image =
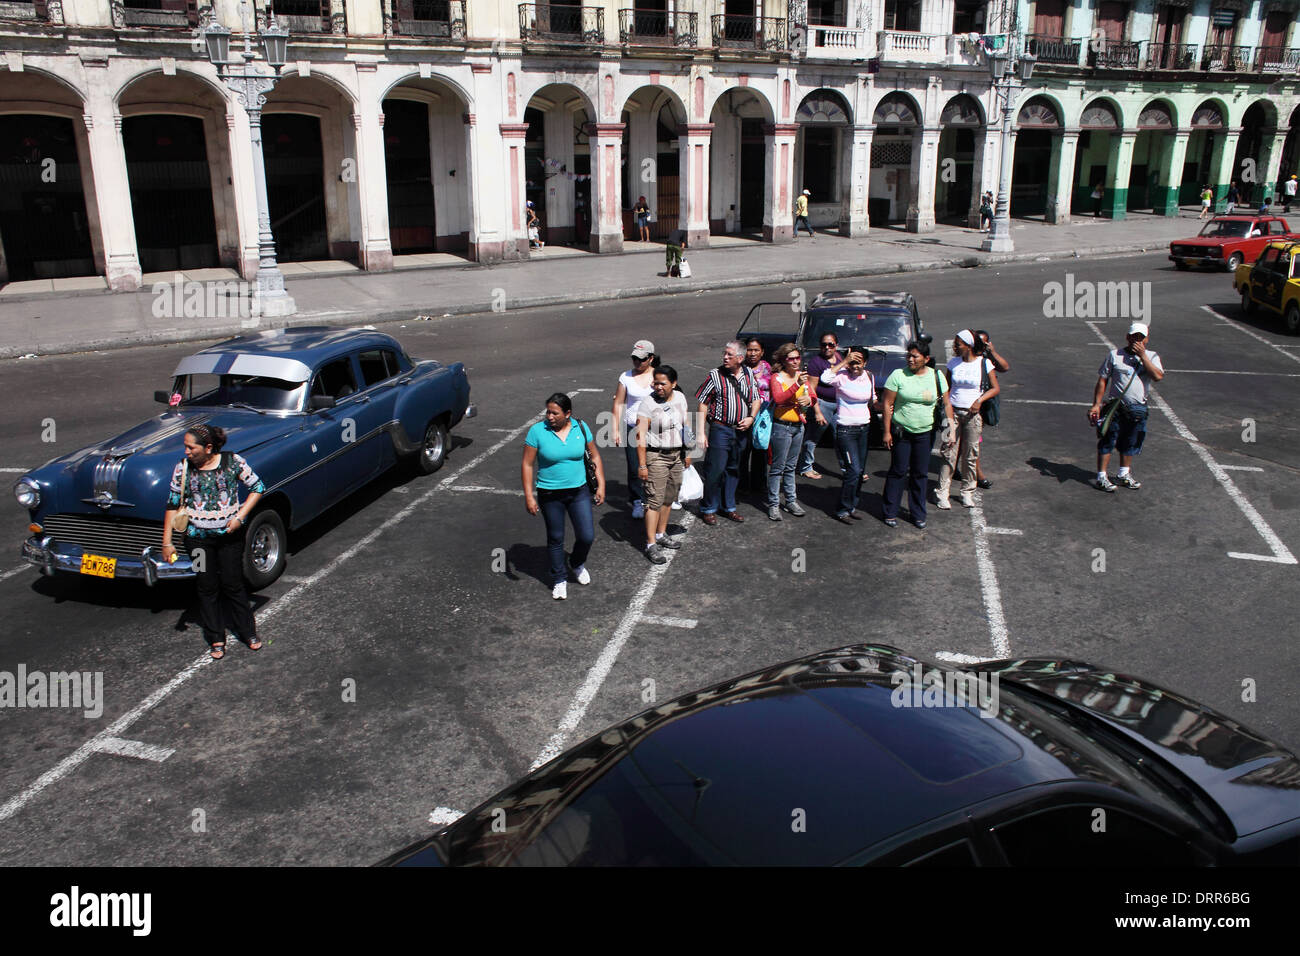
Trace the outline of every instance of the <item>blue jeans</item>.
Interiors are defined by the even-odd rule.
[[[564,553],[566,512],[573,525],[575,538],[571,561],[573,567],[582,566],[586,561],[594,540],[594,527],[593,504],[590,489],[584,484],[576,488],[556,490],[538,490],[537,499],[545,521],[552,584],[557,584],[567,580]]]
[[[908,487],[910,512],[914,521],[926,520],[926,497],[931,446],[931,432],[912,433],[901,429],[894,435],[891,456],[891,464],[886,480],[883,498],[883,517],[888,518],[897,518],[905,479]]]
[[[739,466],[743,453],[749,447],[750,436],[748,431],[742,432],[734,428],[711,421],[708,425],[708,444],[704,464],[704,491],[700,514],[715,514],[720,509],[725,512],[736,511],[736,493],[739,481]]]
[[[780,503],[780,494],[784,492],[787,503],[796,501],[796,468],[801,448],[802,423],[790,423],[774,420],[769,445],[770,459],[767,484],[767,503],[769,507],[777,507]]]
[[[835,441],[840,467],[843,473],[843,482],[840,499],[839,514],[848,514],[856,510],[858,504],[860,480],[866,472],[869,429],[869,425],[838,425],[835,435]]]
[[[817,423],[815,414],[810,411],[806,421],[804,436],[803,451],[799,461],[797,470],[801,474],[809,470],[813,467],[816,446],[827,429],[830,429],[833,441],[835,432],[835,417],[837,410],[837,402],[828,402],[819,398],[817,400],[823,415],[828,424],[824,426]]]
[[[624,426],[625,457],[626,458],[628,481],[628,494],[629,504],[645,500],[645,492],[644,485],[638,475],[639,469],[639,462],[636,443],[636,426]]]

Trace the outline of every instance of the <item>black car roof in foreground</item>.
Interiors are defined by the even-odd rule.
[[[1078,692],[1097,689],[1097,670],[1083,663],[1052,661],[992,662],[981,667],[1000,674],[997,716],[982,718],[973,707],[896,707],[891,675],[921,665],[924,672],[953,673],[884,645],[856,645],[799,659],[736,678],[645,711],[580,744],[470,813],[438,835],[392,856],[386,863],[434,863],[436,852],[456,864],[542,862],[528,846],[545,830],[549,839],[565,827],[564,810],[580,798],[586,808],[607,801],[642,817],[632,829],[647,835],[662,831],[664,845],[691,847],[691,858],[665,856],[663,862],[832,863],[938,817],[1023,788],[1063,781],[1098,784],[1151,799],[1159,792],[1142,773],[1042,704],[1079,709]],[[1136,693],[1169,702],[1157,719],[1164,726],[1175,713],[1200,715],[1200,734],[1220,726],[1221,745],[1236,751],[1218,762],[1250,760],[1271,786],[1300,786],[1294,757],[1272,744],[1183,699],[1116,674],[1112,682],[1119,721],[1154,712]],[[1232,838],[1230,829],[1198,792],[1164,803]],[[802,831],[791,826],[793,812],[802,810],[807,822]],[[1021,670],[1035,689],[1016,693]]]

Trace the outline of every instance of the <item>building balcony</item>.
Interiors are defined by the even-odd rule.
[[[603,45],[605,41],[604,8],[553,4],[518,4],[520,38],[525,41]]]
[[[828,25],[810,24],[806,27],[807,33],[807,44],[805,56],[826,59],[861,59],[869,56],[870,36],[867,30]]]
[[[110,14],[114,28],[135,27],[143,27],[159,29],[189,29],[198,23],[197,12],[192,19],[183,2],[179,4],[165,0],[110,0]]]
[[[410,17],[398,17],[393,19],[391,32],[399,36],[461,40],[466,38],[465,0],[413,0]],[[407,12],[403,6],[402,12]]]
[[[1194,70],[1199,67],[1198,44],[1149,43],[1146,64],[1148,70],[1166,71],[1179,70]]]
[[[1206,46],[1201,57],[1201,69],[1208,72],[1249,72],[1252,65],[1252,48],[1245,46],[1233,46],[1212,44]]]
[[[885,31],[877,31],[877,49],[879,58],[884,62],[919,62],[938,63],[944,61],[948,53],[948,39],[946,35],[934,35],[905,31]]]
[[[1141,41],[1113,41],[1107,40],[1098,50],[1090,51],[1089,58],[1091,65],[1098,69],[1138,69],[1141,65]]]
[[[1295,75],[1300,72],[1300,48],[1262,48],[1257,52],[1255,61],[1257,72],[1270,74]]]
[[[619,25],[620,43],[626,45],[693,47],[698,46],[698,18],[695,12],[669,12],[662,10],[627,8],[619,10]]]
[[[1029,52],[1036,57],[1039,65],[1060,65],[1075,66],[1079,65],[1084,41],[1077,39],[1047,36],[1041,35],[1031,35],[1027,37]]]
[[[718,48],[775,51],[788,50],[787,20],[783,18],[770,18],[746,16],[713,15],[712,20],[712,45]]]
[[[346,29],[346,20],[343,8],[343,0],[333,0],[327,4],[319,0],[272,0],[270,6],[275,21],[281,26],[286,28],[292,33],[343,33]],[[262,23],[262,14],[259,10],[258,17],[259,28]]]
[[[46,19],[39,14],[34,3],[28,2],[12,2],[12,0],[3,0],[0,4],[0,20],[7,21],[23,21],[42,22]]]

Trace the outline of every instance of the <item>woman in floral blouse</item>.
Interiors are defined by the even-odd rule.
[[[757,495],[766,493],[768,477],[768,450],[753,448],[751,443],[746,453],[746,460],[742,462],[741,474],[745,484],[745,489],[748,493]],[[745,341],[745,354],[744,363],[752,372],[758,384],[762,401],[766,403],[771,401],[770,384],[774,369],[764,357],[764,350],[760,341],[753,337]]]
[[[176,551],[171,542],[174,515],[178,509],[185,506],[189,521],[184,533],[186,546],[195,565],[202,627],[214,661],[225,656],[225,621],[229,620],[237,637],[245,641],[252,651],[262,648],[244,581],[242,563],[247,519],[266,488],[241,455],[221,452],[227,438],[224,429],[199,423],[184,435],[184,460],[174,467],[164,521],[162,549],[164,560],[175,561]],[[242,505],[239,499],[239,484],[245,485],[249,493]]]

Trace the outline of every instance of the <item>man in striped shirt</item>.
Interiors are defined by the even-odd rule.
[[[738,523],[745,519],[736,512],[736,492],[739,481],[739,465],[749,445],[750,429],[761,405],[761,392],[752,372],[743,364],[744,346],[739,340],[726,343],[721,366],[710,371],[709,376],[696,392],[700,419],[698,434],[697,444],[705,447],[703,484],[704,492],[700,510],[701,520],[708,525],[717,525],[720,505],[722,516]]]

